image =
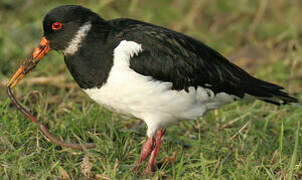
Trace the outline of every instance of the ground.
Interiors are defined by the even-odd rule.
[[[112,0],[68,1],[2,0],[0,4],[0,129],[0,177],[7,179],[55,179],[59,178],[66,179],[90,178],[101,179],[132,179],[136,178],[171,179],[300,179],[302,175],[302,143],[300,123],[302,119],[301,104],[297,104],[279,107],[259,101],[247,100],[234,103],[209,113],[197,121],[187,122],[168,128],[159,159],[158,171],[152,176],[134,176],[130,171],[139,155],[142,143],[146,140],[145,135],[146,128],[141,121],[134,119],[126,119],[101,108],[91,100],[77,87],[64,64],[62,55],[52,51],[14,91],[19,100],[31,110],[55,135],[68,141],[77,142],[94,141],[98,148],[84,152],[56,146],[45,138],[43,134],[11,104],[5,92],[5,86],[9,77],[14,73],[21,62],[38,44],[42,35],[42,19],[48,10],[62,4],[81,4],[100,14],[106,19],[121,17],[129,17],[149,22],[176,30],[197,38],[220,52],[232,61],[257,77],[282,85],[295,97],[302,99],[302,18],[302,2],[298,0],[213,0],[209,1],[181,0],[152,1],[126,0],[116,1]]]

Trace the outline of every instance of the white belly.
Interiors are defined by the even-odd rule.
[[[171,83],[165,83],[157,81],[153,81],[149,78],[138,74],[134,72],[130,73],[128,72],[121,76],[118,81],[111,81],[109,78],[105,85],[100,88],[96,88],[84,90],[93,100],[111,110],[126,115],[140,118],[141,114],[149,113],[156,114],[165,114],[171,116],[175,119],[195,119],[203,115],[204,112],[208,109],[207,104],[209,97],[205,89],[199,88],[196,91],[193,87],[189,88],[189,92],[181,91],[171,90]],[[132,78],[134,74],[137,78]],[[119,73],[123,73],[120,70]]]
[[[85,89],[84,91],[95,101],[101,105],[106,107],[116,112],[126,115],[135,117],[144,120],[148,126],[148,135],[155,133],[150,129],[150,125],[154,129],[165,126],[183,119],[196,119],[203,115],[208,110],[217,108],[222,105],[233,101],[234,97],[223,93],[219,93],[215,95],[211,90],[205,88],[199,87],[196,90],[194,87],[190,87],[188,92],[183,90],[181,91],[171,90],[172,84],[173,83],[157,81],[149,77],[138,74],[129,67],[129,61],[133,54],[141,52],[142,50],[140,45],[134,42],[128,41],[122,41],[118,47],[114,50],[114,63],[106,83],[100,88]],[[130,48],[134,51],[129,52]]]

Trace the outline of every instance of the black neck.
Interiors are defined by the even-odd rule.
[[[113,64],[113,53],[114,45],[107,40],[110,39],[111,28],[109,24],[105,21],[101,19],[96,19],[92,22],[92,26],[89,32],[81,44],[80,48],[78,50],[75,54],[65,56],[65,62],[69,70],[73,77],[80,87],[84,89],[96,87],[101,87],[106,81],[109,75],[110,70]]]

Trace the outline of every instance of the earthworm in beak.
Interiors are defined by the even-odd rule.
[[[31,56],[24,61],[23,61],[21,65],[10,80],[7,86],[12,88],[25,77],[25,75],[33,69],[38,63],[51,49],[49,46],[49,43],[45,37],[43,37],[41,41],[39,46],[36,48],[35,49]]]

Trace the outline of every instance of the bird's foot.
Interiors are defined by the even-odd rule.
[[[144,143],[142,149],[140,157],[136,163],[134,169],[133,167],[132,172],[136,174],[138,171],[142,166],[142,162],[144,162],[149,156],[154,148],[154,139],[155,138],[151,137],[149,138],[148,138],[147,142]]]
[[[137,162],[133,170],[132,171],[136,174],[141,167],[142,165],[142,162],[146,160],[149,155],[151,154],[150,158],[148,162],[148,165],[145,171],[145,174],[149,174],[155,172],[156,159],[158,155],[161,144],[165,133],[165,129],[162,129],[157,131],[155,140],[155,142],[153,137],[149,138],[147,142],[143,145],[141,156]]]

